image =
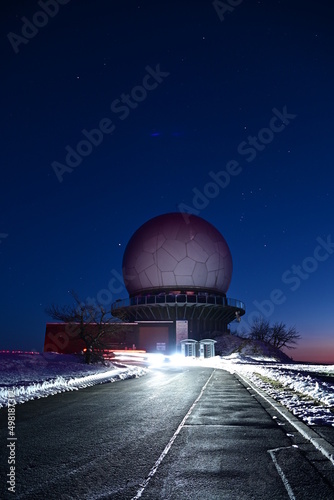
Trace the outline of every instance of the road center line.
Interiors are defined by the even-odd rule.
[[[131,500],[135,500],[139,499],[142,495],[148,484],[157,471],[158,468],[167,454],[171,448],[178,434],[179,434],[193,410],[195,406],[202,396],[213,375],[216,371],[214,370],[202,388],[199,395],[194,402],[183,419],[175,432],[158,459],[150,471],[147,477],[141,487],[136,494]]]

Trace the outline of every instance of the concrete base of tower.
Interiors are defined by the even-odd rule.
[[[197,341],[212,338],[215,331],[223,333],[228,331],[228,324],[245,314],[245,305],[241,301],[220,296],[195,294],[190,295],[182,294],[162,294],[158,295],[148,295],[130,298],[122,301],[118,301],[113,304],[111,310],[113,316],[118,317],[125,321],[138,323],[136,347],[142,349],[153,352],[164,352],[170,354],[179,349],[181,341],[189,338]]]

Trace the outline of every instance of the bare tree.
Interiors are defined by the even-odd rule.
[[[256,318],[251,326],[250,333],[249,331],[248,337],[252,339],[257,340],[268,342],[271,336],[270,327],[269,321],[268,321],[263,318]]]
[[[269,321],[261,317],[254,320],[252,325],[248,334],[248,338],[255,340],[258,340],[266,342],[275,347],[279,349],[285,347],[289,349],[295,348],[295,345],[301,337],[294,326],[289,328],[282,322],[275,322],[271,327]]]
[[[51,317],[56,320],[66,323],[72,337],[80,338],[83,342],[85,346],[84,350],[86,363],[92,363],[101,360],[102,358],[98,351],[106,347],[104,340],[105,335],[115,334],[118,330],[117,323],[110,312],[105,310],[100,304],[88,304],[80,300],[78,296],[75,292],[71,291],[71,295],[75,302],[71,305],[59,306],[53,304],[45,309],[46,313]]]
[[[301,337],[294,326],[289,328],[285,324],[281,322],[277,322],[271,327],[270,338],[269,342],[274,346],[280,349],[284,347],[291,349],[295,348],[295,345]]]

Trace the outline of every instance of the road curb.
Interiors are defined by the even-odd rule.
[[[244,386],[249,386],[262,398],[268,403],[300,433],[305,438],[309,441],[334,465],[334,446],[327,441],[313,430],[294,416],[291,412],[276,401],[261,389],[256,386],[251,380],[238,372],[234,372],[234,374]]]

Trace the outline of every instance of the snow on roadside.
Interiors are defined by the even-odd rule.
[[[33,399],[45,397],[62,392],[76,390],[98,384],[142,376],[147,373],[147,369],[137,366],[117,365],[107,361],[107,365],[85,365],[78,356],[68,355],[45,355],[37,353],[0,353],[0,408],[8,405],[8,391],[14,392],[16,403],[22,403]]]
[[[282,364],[269,359],[263,359],[259,360],[234,354],[221,359],[221,367],[231,372],[245,376],[254,384],[291,411],[294,415],[300,418],[308,425],[325,425],[334,426],[334,365]]]

